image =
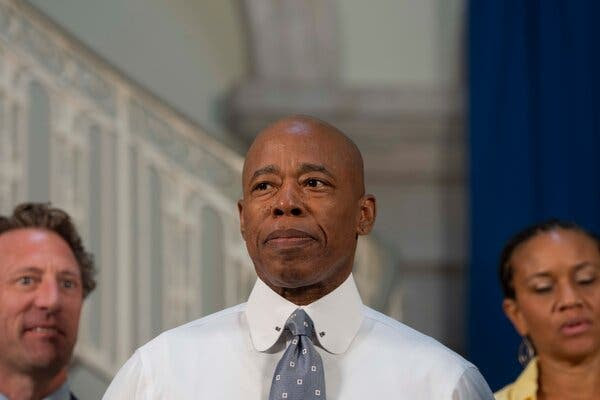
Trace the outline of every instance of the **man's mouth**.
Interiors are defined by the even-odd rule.
[[[55,326],[43,325],[36,325],[30,326],[25,328],[24,333],[37,337],[44,338],[53,338],[63,334],[63,332]]]
[[[301,230],[293,229],[286,229],[282,230],[276,230],[272,232],[268,235],[264,241],[265,245],[281,248],[297,247],[309,244],[317,240],[315,237],[307,232]]]

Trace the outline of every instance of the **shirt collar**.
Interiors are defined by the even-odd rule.
[[[362,302],[354,281],[352,273],[342,284],[329,294],[306,306],[298,306],[277,294],[258,278],[248,300],[246,312],[251,337],[254,347],[259,351],[265,351],[274,345],[281,335],[286,321],[293,311],[299,308],[304,309],[313,322],[320,345],[326,350],[334,354],[341,354],[348,349],[362,322]]]
[[[66,382],[57,390],[46,397],[45,397],[41,400],[69,400],[70,398],[70,391],[68,383],[68,381],[64,381]],[[6,396],[1,393],[0,394],[0,400],[9,400]]]
[[[526,367],[516,380],[513,387],[514,399],[535,399],[537,394],[538,386],[538,373],[537,358],[535,358],[530,361]]]

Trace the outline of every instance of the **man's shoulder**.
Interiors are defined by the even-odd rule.
[[[171,348],[189,345],[189,344],[198,345],[202,343],[209,343],[213,340],[219,339],[220,340],[226,339],[228,335],[239,335],[241,327],[245,326],[245,322],[242,321],[244,312],[246,307],[246,303],[242,303],[237,305],[192,321],[166,331],[162,333],[138,349],[142,353],[151,353],[165,347]]]
[[[162,334],[170,335],[185,334],[189,332],[195,333],[197,331],[207,330],[209,331],[216,327],[220,327],[226,325],[238,323],[240,315],[244,313],[247,303],[241,303],[231,307],[230,307],[214,313],[186,323],[175,328],[166,331]]]
[[[369,330],[369,341],[374,345],[383,348],[392,355],[401,357],[405,360],[413,359],[416,364],[428,365],[441,371],[451,369],[460,374],[465,370],[474,366],[462,357],[433,338],[422,333],[396,320],[377,311],[365,306],[363,310],[363,315],[365,319],[365,328]]]

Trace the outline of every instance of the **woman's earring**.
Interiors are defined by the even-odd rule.
[[[535,350],[531,342],[527,336],[524,336],[519,346],[518,351],[518,360],[520,364],[524,367],[528,364],[531,359],[535,357]]]

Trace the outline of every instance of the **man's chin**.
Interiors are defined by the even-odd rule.
[[[319,283],[319,277],[314,275],[314,271],[307,272],[302,270],[292,270],[288,269],[278,274],[271,276],[270,283],[275,286],[280,288],[291,289],[295,289],[312,286]]]
[[[56,345],[55,343],[34,343],[27,347],[23,355],[23,362],[27,365],[25,366],[33,371],[38,370],[48,370],[57,372],[67,364],[71,356],[72,351],[70,351],[61,346]]]
[[[282,257],[274,257],[269,259],[268,263],[263,262],[259,264],[255,263],[256,271],[261,280],[270,286],[283,289],[295,289],[317,285],[321,283],[332,272],[331,268],[323,267],[324,263],[314,257],[299,257],[288,260]]]
[[[34,354],[30,354],[25,357],[23,361],[23,365],[24,369],[28,370],[31,374],[36,375],[42,374],[48,376],[53,376],[55,375],[68,364],[68,359],[65,359],[63,355],[44,353],[38,353]]]

